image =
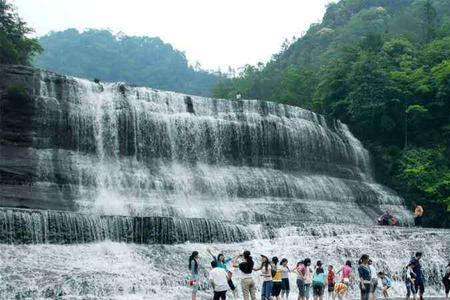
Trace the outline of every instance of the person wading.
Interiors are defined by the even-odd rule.
[[[219,267],[217,261],[213,260],[211,263],[212,270],[209,273],[209,280],[212,286],[214,291],[214,295],[213,300],[226,300],[226,293],[228,289],[228,277],[227,272],[223,268]]]
[[[261,300],[270,300],[272,295],[273,280],[272,279],[272,267],[270,262],[267,256],[263,255],[261,255],[261,264],[259,268],[255,268],[254,271],[261,271],[261,275],[263,283],[261,291]]]
[[[197,294],[199,287],[199,262],[200,258],[199,253],[198,251],[193,251],[189,259],[188,267],[190,271],[190,276],[189,285],[191,286],[192,290],[192,300],[196,300],[197,298]]]
[[[241,284],[243,296],[244,300],[249,300],[250,296],[252,300],[256,300],[256,286],[252,276],[253,266],[254,268],[254,262],[251,256],[250,251],[244,251],[243,254],[237,256],[233,258],[233,266],[238,267],[242,274],[241,279]],[[242,259],[243,261],[239,263],[238,262],[239,259]]]
[[[410,265],[414,274],[415,278],[415,288],[416,290],[419,294],[420,300],[423,300],[423,296],[425,291],[424,284],[425,279],[422,270],[422,266],[420,262],[420,261],[422,257],[422,253],[421,252],[417,252],[414,258],[412,258],[409,265]]]
[[[368,264],[369,260],[369,256],[365,254],[360,258],[361,263],[358,268],[359,278],[360,276],[360,282],[361,300],[369,300],[370,291],[371,285],[371,272],[370,268]]]
[[[213,255],[210,249],[207,249],[207,251],[212,257],[214,261],[216,261],[218,267],[223,269],[227,272],[228,280],[228,284],[233,294],[234,298],[237,298],[237,295],[236,288],[232,280],[232,274],[231,270],[228,269],[228,265],[233,259],[230,257],[226,257],[222,254],[218,254],[217,257]]]

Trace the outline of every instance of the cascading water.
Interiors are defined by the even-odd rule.
[[[184,276],[186,258],[193,249],[205,250],[208,246],[232,254],[245,248],[261,253],[288,257],[292,263],[307,256],[337,265],[347,258],[354,260],[364,251],[372,255],[379,268],[395,274],[415,250],[424,250],[432,292],[436,293],[438,278],[450,249],[449,232],[444,230],[414,230],[406,228],[379,228],[374,226],[374,219],[388,208],[407,226],[412,218],[399,196],[373,181],[368,153],[343,124],[302,109],[274,103],[254,100],[234,101],[204,98],[129,86],[121,83],[96,83],[23,67],[0,67],[0,143],[0,244],[0,297],[12,298],[65,296],[87,298],[186,299],[188,294]],[[395,293],[402,293],[398,285]]]

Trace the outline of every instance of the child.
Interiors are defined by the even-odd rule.
[[[389,297],[388,291],[392,284],[391,280],[389,277],[388,278],[384,272],[379,272],[378,275],[382,282],[382,287],[383,285],[382,292],[385,299],[388,299]]]
[[[334,284],[334,296],[337,296],[339,300],[345,300],[346,298],[348,288],[346,284],[342,282],[341,282]]]
[[[333,270],[333,266],[329,264],[328,269],[327,279],[328,291],[328,299],[332,299],[334,300],[334,289],[335,281],[334,283],[335,278],[335,274]]]

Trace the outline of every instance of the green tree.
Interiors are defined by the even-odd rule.
[[[26,35],[32,32],[33,30],[27,26],[25,22],[18,16],[12,5],[5,0],[0,0],[0,64],[29,64],[33,56],[42,50],[36,39],[26,37]]]

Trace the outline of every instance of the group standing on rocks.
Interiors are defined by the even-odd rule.
[[[238,299],[237,287],[233,275],[232,269],[237,268],[240,272],[240,282],[243,300],[256,300],[257,286],[253,276],[253,272],[260,272],[262,284],[260,288],[261,300],[275,300],[288,299],[293,285],[290,281],[290,273],[296,273],[296,285],[298,293],[298,300],[310,300],[312,291],[313,300],[322,300],[326,291],[329,300],[346,300],[350,289],[358,284],[360,292],[361,300],[376,300],[376,291],[380,290],[384,298],[388,299],[393,280],[383,271],[377,271],[372,261],[367,254],[362,255],[358,262],[358,266],[355,272],[349,259],[336,273],[334,265],[328,265],[325,270],[323,262],[319,260],[312,266],[311,259],[307,258],[290,267],[287,258],[280,259],[276,257],[270,258],[262,254],[258,266],[248,250],[233,257],[228,257],[223,254],[214,255],[209,249],[207,251],[212,258],[209,274],[209,282],[214,291],[213,300],[226,300],[227,292],[231,291],[234,299]],[[425,292],[425,279],[421,264],[422,252],[417,252],[402,271],[402,278],[406,288],[406,299],[422,300]],[[189,258],[189,265],[190,276],[189,285],[192,289],[192,300],[197,300],[197,292],[200,287],[200,257],[198,251],[194,251]],[[448,299],[450,284],[450,262],[446,267],[443,279],[446,300]]]

